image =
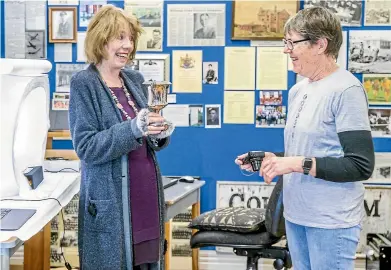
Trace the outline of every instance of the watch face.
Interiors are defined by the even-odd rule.
[[[312,159],[306,159],[308,158],[304,159],[303,166],[303,167],[308,168],[310,169],[312,166]]]

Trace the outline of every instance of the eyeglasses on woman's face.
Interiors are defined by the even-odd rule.
[[[294,49],[294,45],[298,43],[311,40],[310,38],[307,38],[303,39],[294,41],[289,39],[282,39],[282,40],[284,44],[284,46],[286,46],[289,50],[293,50]]]

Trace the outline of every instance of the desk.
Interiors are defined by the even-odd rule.
[[[172,233],[170,224],[169,220],[176,216],[189,206],[192,206],[192,219],[200,215],[200,189],[206,182],[197,180],[193,183],[186,183],[178,182],[177,184],[165,189],[166,212],[165,237],[167,240],[167,251],[165,257],[165,269],[170,270],[171,245],[171,241]],[[192,270],[198,270],[198,249],[192,249]],[[195,233],[195,230],[192,231]]]
[[[21,245],[26,241],[25,248],[36,249],[42,249],[46,250],[50,253],[50,229],[48,235],[44,233],[43,237],[49,241],[42,241],[42,245],[37,245],[35,242],[29,243],[40,231],[50,225],[50,221],[56,216],[62,207],[54,200],[46,200],[44,201],[34,201],[30,202],[20,201],[2,201],[1,203],[3,208],[30,208],[37,209],[36,214],[29,219],[18,231],[10,232],[0,232],[0,240],[1,270],[8,270],[10,258]],[[49,173],[45,173],[45,179],[38,188],[46,188],[53,187],[49,197],[58,199],[63,207],[67,205],[74,195],[79,192],[80,184],[80,178],[79,173],[59,173],[53,174]],[[24,269],[49,269],[49,264],[43,256],[34,256],[34,251],[31,257],[25,258],[24,265]],[[12,199],[18,200],[18,197],[13,197]]]

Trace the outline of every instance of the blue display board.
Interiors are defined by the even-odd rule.
[[[216,205],[216,181],[263,181],[258,175],[244,176],[234,162],[236,156],[250,150],[258,150],[284,152],[283,133],[283,128],[256,128],[255,124],[225,124],[222,120],[221,129],[210,129],[191,127],[178,127],[172,137],[170,146],[163,151],[158,153],[158,157],[163,175],[197,175],[207,182],[202,191],[201,202],[201,212],[214,209]],[[203,93],[197,94],[177,93],[177,104],[220,104],[224,111],[224,47],[210,47],[206,46],[198,47],[167,47],[167,4],[219,4],[224,3],[226,7],[226,35],[225,46],[250,46],[250,41],[237,41],[231,40],[232,9],[233,1],[164,1],[163,30],[164,36],[163,51],[159,53],[172,55],[172,50],[202,50],[203,61],[218,62],[219,84],[203,84]],[[55,74],[56,64],[54,60],[54,43],[47,43],[47,59],[53,63],[53,68],[49,75],[51,91],[53,94],[55,87]],[[391,138],[374,138],[376,152],[391,152]],[[5,57],[4,22],[4,2],[1,0],[1,57]],[[357,30],[374,30],[378,29],[391,30],[391,26],[373,27],[343,27],[344,31]],[[71,141],[58,141],[54,143],[54,148],[72,148]],[[289,70],[288,75],[288,90],[296,83],[296,75]],[[76,44],[72,44],[73,62],[78,64]],[[283,91],[283,105],[287,106],[288,91]],[[107,1],[119,7],[124,7],[123,1]],[[259,95],[255,88],[255,104],[259,104]],[[78,31],[86,31],[86,27],[78,27]],[[354,74],[361,80],[363,74]],[[363,10],[365,10],[365,2],[363,2]],[[302,8],[303,2],[299,7]]]

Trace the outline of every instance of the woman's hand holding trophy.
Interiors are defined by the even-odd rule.
[[[170,82],[164,82],[148,81],[143,83],[148,85],[148,110],[146,109],[141,110],[139,114],[145,114],[140,117],[142,123],[138,123],[139,128],[143,131],[145,136],[149,136],[158,139],[166,138],[172,134],[175,128],[174,124],[164,118],[160,114],[161,109],[162,109],[168,105],[167,98]]]

